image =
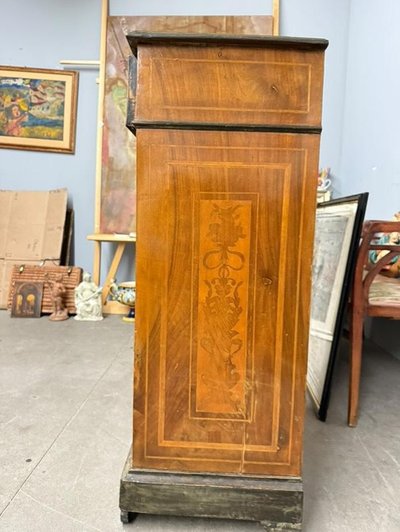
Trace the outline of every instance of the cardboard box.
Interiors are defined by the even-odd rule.
[[[67,188],[41,192],[0,190],[0,259],[15,260],[27,260],[60,259],[67,204]]]
[[[11,270],[14,265],[24,263],[38,264],[45,259],[50,259],[59,264],[60,259],[67,205],[67,188],[48,191],[18,191],[0,190],[0,308],[6,308]]]

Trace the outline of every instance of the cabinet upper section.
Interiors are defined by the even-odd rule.
[[[320,132],[321,119],[324,51],[328,44],[326,40],[249,36],[180,35],[148,34],[129,34],[128,40],[138,63],[136,68],[132,63],[131,76],[133,92],[127,125],[133,129],[139,127],[157,127],[213,129],[247,129],[312,130]]]

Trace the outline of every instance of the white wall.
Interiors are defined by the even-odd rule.
[[[365,191],[370,193],[366,219],[390,219],[394,213],[400,210],[400,142],[399,119],[400,69],[400,34],[397,23],[400,19],[400,2],[396,0],[386,0],[378,4],[375,0],[352,0],[351,4],[345,108],[345,118],[343,128],[343,142],[339,190],[344,195]],[[400,322],[380,319],[373,319],[368,331],[373,340],[387,350],[400,358]]]
[[[333,178],[334,191],[336,194],[336,185],[340,177],[340,163],[341,157],[345,91],[347,64],[347,54],[349,22],[350,0],[281,0],[281,35],[311,37],[322,37],[330,40],[325,56],[325,72],[322,125],[323,129],[321,138],[320,167],[330,167]]]
[[[367,217],[388,219],[400,209],[400,141],[398,101],[400,92],[400,33],[397,28],[400,17],[400,3],[396,0],[387,0],[378,5],[375,0],[352,0],[350,18],[345,110],[345,119],[343,129],[343,149],[340,173],[340,191],[345,194],[369,190],[370,194]]]
[[[94,189],[97,99],[96,70],[80,70],[76,147],[75,155],[7,149],[0,150],[0,188],[16,190],[42,190],[66,187],[69,191],[69,200],[75,211],[75,251],[76,263],[92,271],[92,244],[86,241],[86,235],[93,231],[94,209]],[[0,53],[0,64],[4,65],[56,69],[62,68],[58,62],[62,59],[98,59],[100,12],[98,0],[69,0],[68,2],[60,0],[20,0],[13,2],[2,2],[1,8]]]

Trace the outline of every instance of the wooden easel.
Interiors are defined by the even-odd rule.
[[[111,284],[116,277],[117,271],[126,247],[129,243],[134,245],[136,241],[136,234],[106,234],[100,232],[101,187],[101,174],[102,152],[105,79],[106,51],[106,43],[107,21],[109,13],[109,0],[102,0],[101,30],[100,45],[99,78],[98,107],[98,121],[96,151],[96,186],[95,195],[96,199],[95,206],[95,233],[87,236],[87,239],[94,242],[93,274],[92,276],[95,283],[99,285],[101,281],[101,255],[103,243],[117,243],[112,261],[103,284],[102,295],[103,312],[110,314],[125,314],[127,311],[125,306],[116,301],[109,301],[108,298]]]
[[[117,244],[114,255],[103,285],[102,296],[103,312],[110,314],[126,314],[126,306],[125,306],[115,301],[108,301],[108,296],[110,292],[110,287],[113,281],[116,277],[117,271],[127,244],[134,244],[136,241],[136,234],[124,235],[120,234],[116,235],[99,233],[97,234],[92,234],[87,236],[88,240],[94,241],[95,245],[95,256],[97,260],[94,261],[93,273],[92,277],[94,282],[99,285],[100,281],[101,250],[102,242],[115,243]]]

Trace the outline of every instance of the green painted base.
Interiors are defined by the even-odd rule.
[[[120,483],[120,499],[121,521],[125,523],[130,522],[138,513],[215,518],[258,521],[270,532],[301,531],[303,498],[303,487],[301,479],[238,476],[232,475],[174,473],[150,470],[131,469],[131,456],[128,456]]]

